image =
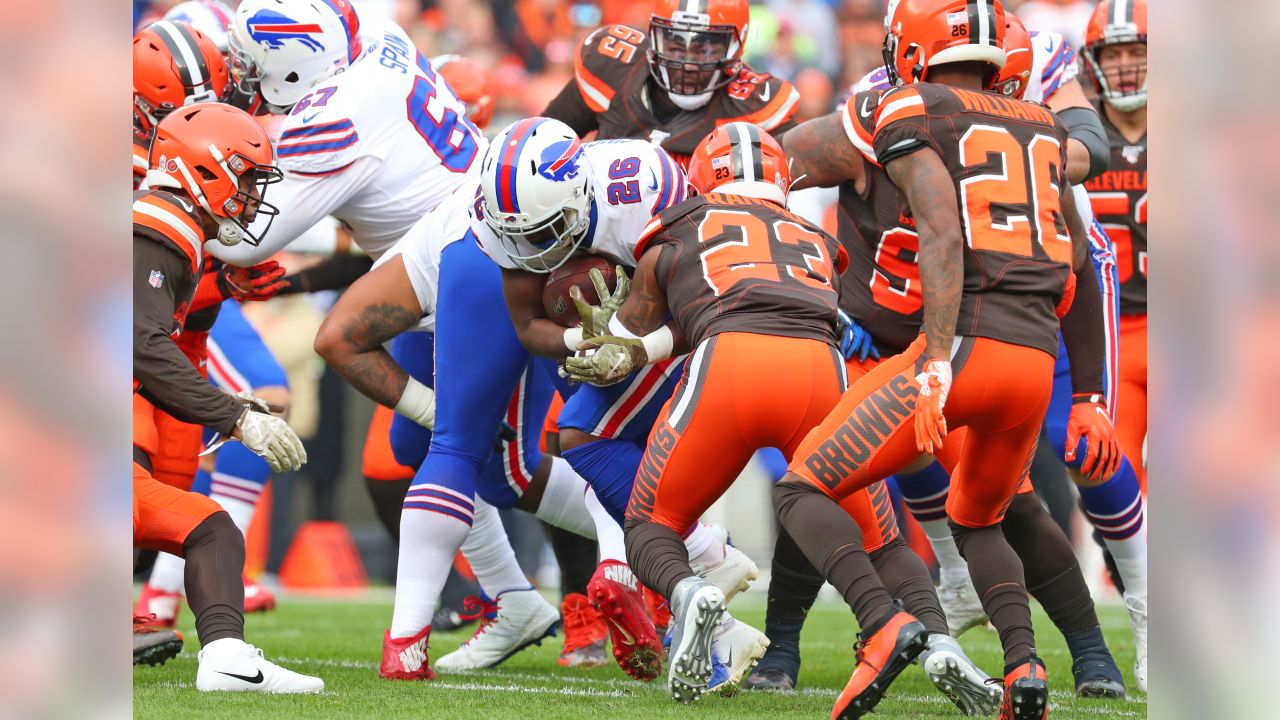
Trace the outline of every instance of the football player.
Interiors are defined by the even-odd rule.
[[[266,186],[281,177],[272,164],[270,143],[262,129],[245,112],[218,103],[203,103],[173,111],[157,125],[147,178],[150,189],[136,192],[134,199],[134,391],[177,419],[206,426],[236,440],[267,460],[275,471],[295,470],[307,460],[301,442],[285,422],[269,413],[266,403],[248,394],[231,395],[209,386],[170,337],[183,323],[202,273],[204,240],[212,238],[224,243],[257,242],[259,237],[246,228],[256,215],[275,212],[262,198]],[[322,680],[294,673],[264,659],[260,651],[244,642],[242,572],[244,560],[244,538],[222,507],[209,498],[163,483],[150,472],[148,456],[135,454],[133,469],[134,546],[180,554],[186,558],[187,591],[201,644],[196,686],[200,691],[320,692]]]
[[[796,88],[782,79],[752,71],[741,59],[747,36],[749,9],[747,0],[660,0],[654,7],[647,32],[621,24],[599,27],[584,40],[574,59],[574,76],[542,114],[565,122],[581,137],[595,130],[599,139],[643,138],[663,147],[682,167],[686,165],[695,146],[718,125],[732,121],[751,122],[778,136],[796,123],[792,119],[801,98]]]
[[[1146,491],[1147,383],[1147,232],[1147,0],[1105,0],[1096,7],[1088,26],[1083,54],[1099,98],[1098,108],[1106,129],[1110,152],[1110,169],[1085,184],[1098,219],[1115,244],[1119,284],[1120,309],[1119,330],[1120,362],[1116,391],[1115,416],[1122,449],[1133,460],[1143,459],[1136,469],[1144,495]],[[1116,502],[1110,512],[1090,512],[1090,517],[1098,526],[1122,573],[1126,603],[1132,620],[1137,650],[1135,674],[1139,687],[1146,691],[1146,611],[1145,540],[1142,536],[1142,507],[1140,501],[1130,504]],[[1140,550],[1124,540],[1143,540]],[[1140,584],[1132,579],[1142,569]]]
[[[979,91],[992,87],[1005,60],[1003,7],[985,0],[973,8],[943,0],[908,0],[890,7],[885,54],[891,80],[907,84],[852,111],[874,117],[871,151],[906,197],[900,208],[919,248],[924,332],[904,353],[884,362],[855,385],[817,433],[811,435],[774,495],[783,523],[811,557],[826,557],[831,537],[846,537],[847,518],[837,518],[830,501],[911,463],[923,452],[944,451],[948,423],[967,429],[947,506],[953,532],[989,615],[996,622],[1005,650],[1005,698],[1001,716],[1039,718],[1048,711],[1043,665],[1036,657],[1021,563],[998,527],[1024,475],[1050,395],[1059,316],[1075,301],[1062,326],[1084,412],[1073,415],[1068,435],[1088,439],[1085,469],[1093,478],[1109,476],[1118,460],[1112,427],[1094,396],[1101,393],[1102,344],[1101,299],[1088,257],[1088,237],[1068,193],[1066,130],[1048,110]],[[862,660],[837,704],[837,714],[855,718],[867,711],[922,643],[912,619],[892,610],[887,595],[866,584],[852,593],[867,642]],[[856,553],[823,569],[826,577],[844,580],[865,573],[866,558]],[[987,174],[992,159],[1035,169],[1029,173]],[[1017,200],[1013,209],[994,210],[993,203]],[[983,314],[973,312],[978,293],[983,299]],[[916,432],[902,432],[910,420]]]

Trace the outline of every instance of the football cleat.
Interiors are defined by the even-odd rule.
[[[674,700],[687,704],[699,699],[713,676],[713,641],[725,611],[725,597],[718,587],[695,575],[679,581],[672,594],[673,627],[669,663],[668,688]]]
[[[432,628],[440,632],[451,632],[476,622],[496,617],[496,606],[493,601],[481,592],[479,596],[473,595],[463,598],[461,608],[440,606],[433,616]]]
[[[1121,673],[1112,656],[1104,647],[1102,652],[1084,654],[1073,659],[1072,670],[1077,696],[1089,698],[1126,698],[1126,691]]]
[[[945,635],[933,634],[928,637],[925,649],[918,658],[927,676],[940,691],[945,695],[967,716],[991,715],[999,711],[1002,700],[1002,689],[966,655],[956,640]]]
[[[731,616],[726,612],[713,637],[712,646],[713,659],[719,664],[723,664],[727,672],[723,679],[713,677],[708,683],[708,689],[718,689],[725,694],[732,694],[736,692],[747,673],[755,667],[768,648],[770,642],[763,632]]]
[[[643,681],[652,681],[661,671],[663,654],[657,633],[648,614],[640,586],[629,566],[619,561],[607,560],[600,564],[588,585],[588,597],[607,624],[615,659],[627,675]]]
[[[1036,658],[1033,650],[1027,662],[1018,666],[1007,675],[1004,682],[1005,693],[999,716],[999,720],[1043,720],[1047,719],[1048,703],[1048,683],[1043,664]]]
[[[565,596],[561,605],[561,613],[565,635],[562,650],[557,662],[564,667],[599,667],[608,663],[605,647],[605,640],[608,636],[608,627],[599,613],[586,596],[578,593],[572,593]]]
[[[274,593],[265,586],[245,578],[244,583],[244,613],[250,613],[265,612],[274,609],[276,605],[276,599]]]
[[[470,639],[457,650],[442,657],[435,664],[435,670],[449,672],[475,670],[494,667],[530,645],[540,645],[544,638],[554,635],[560,623],[560,613],[531,587],[527,589],[506,591],[495,597],[496,615],[492,620],[485,619]]]
[[[1147,596],[1127,593],[1124,598],[1126,606],[1129,612],[1135,645],[1135,654],[1134,677],[1138,688],[1142,693],[1147,693]]]
[[[415,635],[407,638],[391,638],[389,630],[384,633],[383,653],[379,671],[381,678],[395,680],[432,680],[435,676],[430,666],[428,654],[428,642],[432,626],[428,626]]]
[[[776,623],[766,629],[770,643],[767,651],[755,669],[743,683],[744,689],[786,691],[795,689],[800,671],[800,655],[799,646],[802,623],[790,624]]]
[[[178,631],[170,629],[158,629],[152,624],[155,616],[133,616],[133,665],[161,665],[179,654],[183,647],[183,637]]]
[[[714,566],[709,567],[698,564],[691,564],[693,572],[721,590],[728,603],[736,594],[749,588],[752,581],[758,577],[759,573],[758,567],[749,557],[733,546],[725,545],[725,558]]]
[[[142,588],[140,595],[133,609],[134,616],[154,616],[154,620],[150,623],[150,627],[157,629],[174,628],[182,599],[182,592],[169,592],[158,590],[149,583],[145,583]]]
[[[857,661],[855,669],[833,708],[831,720],[856,720],[873,709],[895,678],[926,648],[927,632],[920,622],[904,611],[897,611],[874,632],[863,631],[855,648]]]
[[[209,643],[200,651],[196,687],[200,691],[222,691],[276,693],[318,693],[324,690],[324,682],[319,678],[300,674],[286,669],[266,660],[261,650],[238,639],[226,638]]]
[[[988,622],[988,618],[969,577],[966,573],[962,581],[949,582],[945,577],[938,588],[939,600],[947,620],[950,637],[957,638],[970,629],[985,626]]]

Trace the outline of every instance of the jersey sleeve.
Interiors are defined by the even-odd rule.
[[[587,36],[579,47],[574,59],[574,78],[583,99],[592,111],[602,114],[610,108],[622,79],[636,63],[644,63],[648,40],[646,33],[626,25],[609,25],[600,27]]]
[[[875,128],[873,135],[873,148],[880,164],[886,164],[892,160],[931,145],[932,140],[926,125],[927,111],[925,99],[917,88],[908,86],[894,90],[884,96],[874,114]]]
[[[180,198],[166,191],[141,191],[136,193],[132,207],[133,231],[136,236],[147,237],[181,254],[187,261],[190,278],[199,278],[203,264],[203,229],[195,205],[185,198]]]
[[[648,176],[642,178],[641,191],[643,201],[649,209],[650,214],[655,215],[684,201],[690,195],[690,187],[685,173],[663,148],[645,143],[650,149],[649,156],[646,162],[647,168],[641,173]]]
[[[873,163],[877,162],[873,141],[875,125],[875,112],[878,106],[881,93],[873,90],[856,93],[848,98],[841,108],[841,120],[848,140],[865,158]]]
[[[787,81],[771,75],[754,72],[744,67],[739,73],[737,79],[728,85],[725,92],[732,109],[728,121],[744,121],[757,125],[776,136],[794,124],[794,118],[800,98],[800,92]]]
[[[1072,49],[1061,34],[1052,32],[1032,33],[1033,53],[1032,78],[1040,83],[1040,91],[1038,99],[1046,103],[1060,87],[1076,78],[1080,69],[1076,51]]]
[[[315,177],[338,173],[366,154],[370,144],[367,140],[362,143],[361,130],[368,132],[355,117],[362,99],[354,96],[360,92],[349,83],[340,86],[331,85],[318,88],[310,95],[310,102],[304,106],[300,103],[284,120],[276,147],[277,161],[281,168],[299,175]]]

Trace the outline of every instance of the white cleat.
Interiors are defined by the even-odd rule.
[[[919,661],[929,679],[945,695],[967,716],[993,715],[1000,711],[1003,695],[1002,683],[995,682],[968,657],[954,638],[938,634],[931,634],[928,639],[926,647],[919,657]]]
[[[673,699],[686,704],[696,701],[705,690],[713,672],[712,642],[725,610],[724,594],[715,586],[696,576],[679,581],[672,594],[672,641],[669,653],[669,670],[668,687]]]
[[[970,579],[967,575],[961,581],[953,582],[944,578],[938,589],[939,600],[947,619],[948,627],[951,637],[957,638],[971,628],[986,626],[988,619]]]
[[[708,689],[719,688],[723,692],[731,693],[736,691],[741,682],[765,653],[770,643],[764,633],[749,625],[732,617],[726,612],[713,638],[712,651],[716,662],[723,665],[727,673],[727,677],[714,685],[709,685]]]
[[[706,566],[699,563],[691,564],[693,571],[700,577],[721,590],[727,604],[737,593],[747,590],[759,574],[758,566],[744,553],[732,546],[726,545],[724,560],[713,566]]]
[[[541,643],[543,639],[554,634],[560,622],[560,613],[534,589],[502,592],[495,600],[498,606],[496,617],[491,621],[483,622],[472,637],[457,650],[437,660],[434,666],[435,670],[447,672],[474,670],[494,667],[528,646]]]
[[[1125,604],[1129,612],[1135,645],[1135,654],[1134,677],[1139,690],[1143,693],[1147,693],[1147,627],[1148,623],[1147,608],[1147,599],[1145,595],[1125,594]]]
[[[320,678],[303,675],[281,667],[265,659],[261,650],[238,639],[226,638],[209,643],[198,654],[199,663],[195,687],[201,691],[222,691],[276,693],[321,693],[325,683]]]

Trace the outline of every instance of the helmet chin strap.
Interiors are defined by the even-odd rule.
[[[682,110],[687,111],[692,111],[697,110],[705,106],[712,98],[714,91],[709,91],[693,95],[680,95],[668,90],[668,96],[673,103]]]

